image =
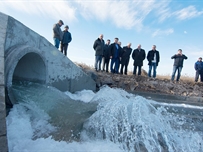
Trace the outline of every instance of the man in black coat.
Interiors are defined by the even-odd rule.
[[[104,47],[105,42],[104,42],[103,38],[103,34],[101,34],[98,39],[96,39],[93,45],[93,47],[95,51],[95,69],[96,71],[101,70],[101,63],[103,55]]]
[[[113,39],[115,40],[114,43],[111,44],[110,53],[111,64],[110,67],[111,73],[117,73],[118,75],[119,66],[120,58],[121,48],[118,43],[118,38]]]
[[[153,49],[149,51],[147,55],[147,57],[149,64],[148,62],[149,67],[148,76],[151,77],[151,71],[153,67],[153,78],[156,78],[156,69],[160,60],[159,50],[158,52],[156,49],[156,45],[153,45],[152,48]]]
[[[103,62],[102,69],[104,72],[106,70],[107,73],[109,68],[110,52],[110,42],[109,38],[106,42],[105,46],[104,47],[104,51],[102,61]]]
[[[121,62],[120,64],[121,60],[121,53],[123,50],[122,45],[120,41],[118,41],[119,48],[120,52],[119,57],[120,55],[119,62],[118,71],[119,71],[120,67]],[[119,72],[118,72],[118,73],[119,73]]]
[[[171,80],[173,81],[177,70],[178,70],[178,74],[176,80],[177,81],[179,81],[180,78],[183,65],[183,63],[184,59],[188,59],[187,58],[183,53],[182,55],[182,50],[180,49],[179,48],[178,53],[171,57],[171,59],[174,59],[173,72],[172,73]]]
[[[136,75],[137,69],[138,66],[138,75],[141,75],[141,67],[143,66],[143,62],[146,56],[145,51],[144,49],[141,49],[141,45],[139,44],[137,48],[137,49],[134,50],[132,56],[132,57],[134,61],[134,65],[133,63],[134,67],[133,74]]]
[[[125,69],[124,74],[127,75],[127,70],[130,58],[130,56],[132,52],[131,43],[128,43],[128,45],[124,47],[123,48],[121,52],[121,59],[120,63],[121,65],[120,74],[123,74],[123,69],[125,66]]]

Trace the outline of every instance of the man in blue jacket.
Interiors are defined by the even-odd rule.
[[[203,66],[202,57],[199,57],[198,61],[195,63],[194,67],[196,71],[195,80],[195,82],[197,82],[200,75],[200,81],[203,82]]]
[[[119,46],[118,41],[120,39],[116,38],[114,39],[114,43],[111,44],[110,53],[111,64],[110,67],[111,73],[116,73],[117,75],[119,71],[120,57],[121,51],[121,47]]]
[[[72,40],[72,37],[70,32],[68,31],[69,29],[68,25],[66,25],[64,30],[63,33],[63,37],[61,43],[61,51],[66,57],[67,53],[68,45]]]
[[[171,80],[173,81],[175,77],[176,72],[178,69],[178,72],[176,80],[178,82],[180,78],[182,69],[183,67],[183,63],[184,59],[188,59],[187,58],[183,53],[182,55],[182,50],[180,49],[179,48],[178,53],[171,57],[171,59],[174,59],[173,72],[172,73]]]

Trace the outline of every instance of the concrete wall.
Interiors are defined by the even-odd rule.
[[[5,87],[4,70],[4,46],[6,34],[6,30],[8,17],[0,13],[0,20],[1,18],[0,27],[0,152],[7,152],[8,150],[7,146],[6,131],[6,123],[5,116],[6,118],[5,101]]]
[[[0,12],[0,77],[0,152],[6,152],[7,150],[6,130],[5,111],[5,98],[10,97],[11,103],[15,104],[15,99],[13,96],[11,87],[14,80],[25,80],[37,82],[53,86],[57,88],[62,91],[68,91],[73,92],[78,91],[84,89],[96,90],[96,85],[94,81],[78,67],[43,37],[38,34],[27,27],[15,19]],[[8,95],[4,93],[8,91]]]

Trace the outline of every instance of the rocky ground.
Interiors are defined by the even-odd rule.
[[[195,97],[202,98],[203,96],[203,83],[199,82],[195,83],[194,81],[190,80],[181,80],[177,83],[176,81],[172,82],[169,78],[155,78],[157,79],[148,78],[147,73],[143,70],[141,76],[135,76],[131,74],[127,75],[116,74],[108,73],[102,71],[96,72],[94,69],[82,64],[78,64],[78,66],[82,68],[82,70],[92,77],[95,81],[98,89],[103,85],[107,85],[111,87],[114,87],[121,88],[127,91],[132,92],[143,92],[160,94],[164,94],[180,96],[189,97]]]

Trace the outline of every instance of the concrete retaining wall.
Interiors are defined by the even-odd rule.
[[[0,74],[0,152],[6,152],[7,150],[6,130],[5,111],[5,98],[9,97],[12,104],[16,103],[12,93],[11,87],[14,80],[24,80],[37,82],[53,86],[57,88],[62,91],[68,91],[73,92],[85,89],[96,91],[96,85],[94,81],[78,67],[43,37],[41,36],[13,18],[2,13],[0,13]],[[8,91],[8,95],[4,94]]]
[[[5,107],[6,109],[5,102],[5,87],[4,70],[4,46],[6,34],[6,30],[8,17],[0,13],[0,20],[1,18],[0,27],[0,152],[7,152],[8,150],[7,144],[6,131],[6,122],[5,118],[6,116],[6,112]]]

